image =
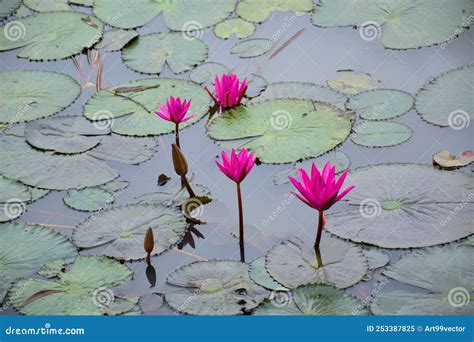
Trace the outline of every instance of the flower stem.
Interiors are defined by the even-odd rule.
[[[188,181],[186,177],[186,175],[182,175],[184,176],[181,176],[181,182],[187,190],[191,198],[192,197],[196,197],[196,196]]]
[[[324,226],[324,211],[322,210],[319,211],[318,227],[317,234],[314,246],[317,249],[319,249],[322,233]]]
[[[244,231],[243,212],[242,197],[241,192],[240,183],[237,183],[237,194],[238,198],[239,218],[239,243],[242,249],[244,245]]]
[[[177,122],[175,125],[175,137],[176,145],[181,149],[180,145],[179,130],[179,125]]]

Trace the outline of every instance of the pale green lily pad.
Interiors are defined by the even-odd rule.
[[[15,307],[24,315],[115,315],[124,314],[135,308],[138,302],[138,298],[130,299],[119,297],[114,292],[113,287],[120,285],[131,278],[133,274],[128,267],[108,258],[95,256],[78,256],[68,272],[59,274],[59,278],[54,280],[35,279],[33,278],[20,280],[10,289],[8,298]],[[53,291],[44,295],[37,295],[47,291]],[[34,298],[35,294],[39,298]]]
[[[35,187],[28,186],[29,189],[31,194],[31,200],[27,203],[31,203],[36,201],[42,198],[48,194],[49,194],[50,190],[37,188]]]
[[[336,167],[336,174],[344,171],[348,168],[350,164],[350,160],[348,156],[344,153],[339,151],[334,151],[336,152],[331,152],[320,157],[316,160],[307,160],[300,162],[294,164],[291,168],[285,169],[280,171],[274,175],[273,180],[274,184],[277,185],[285,184],[290,182],[288,178],[289,176],[294,177],[298,177],[298,169],[302,168],[310,173],[312,164],[314,162],[320,171],[328,161],[329,162]]]
[[[443,169],[448,170],[452,170],[466,166],[474,162],[474,151],[465,151],[458,155],[451,155],[448,150],[444,150],[440,151],[433,155],[433,164]]]
[[[260,161],[264,163],[287,163],[318,156],[327,152],[343,142],[348,136],[351,129],[351,120],[344,116],[343,112],[328,104],[294,99],[276,99],[252,104],[245,106],[241,105],[213,118],[208,128],[208,133],[211,138],[219,141],[241,139],[249,139],[240,147],[252,150]]]
[[[236,13],[242,18],[249,21],[259,23],[264,21],[275,11],[281,11],[285,12],[289,11],[300,12],[309,12],[313,10],[313,2],[310,0],[279,0],[260,2],[252,0],[242,0],[237,6]]]
[[[106,191],[113,193],[115,192],[119,192],[125,189],[129,186],[129,182],[127,181],[113,181],[113,182],[100,186],[100,188]]]
[[[169,96],[179,94],[182,99],[193,99],[188,113],[197,115],[194,118],[180,125],[181,129],[199,120],[207,113],[210,103],[210,98],[206,91],[198,85],[184,80],[161,78],[159,79],[148,79],[133,81],[119,86],[101,90],[89,99],[84,108],[84,115],[93,122],[107,117],[113,123],[112,130],[116,134],[142,136],[172,133],[175,128],[174,124],[162,119],[155,114],[158,103],[164,103]]]
[[[379,81],[376,80],[369,74],[361,72],[357,72],[352,70],[339,70],[337,72],[338,78],[334,80],[330,80],[326,81],[327,85],[334,90],[350,95],[354,95],[367,90],[371,90],[383,87],[382,86]]]
[[[17,19],[20,18],[21,18],[34,14],[34,11],[33,11],[29,8],[22,4],[16,11],[14,14],[14,15]]]
[[[235,34],[239,39],[245,38],[251,35],[255,32],[255,25],[252,23],[247,21],[240,18],[230,18],[220,23],[215,27],[214,32],[217,37],[223,39],[228,39]]]
[[[103,31],[103,23],[96,18],[82,13],[68,11],[63,11],[59,12],[54,12],[40,13],[29,16],[16,21],[10,22],[0,28],[1,32],[10,32],[10,35],[4,34],[0,36],[0,51],[4,51],[21,48],[18,54],[19,58],[28,58],[32,60],[51,60],[67,58],[79,53],[84,49],[89,48],[101,39]]]
[[[453,244],[448,246],[434,247],[413,252],[408,254],[392,265],[388,267],[384,274],[389,277],[398,281],[427,290],[428,292],[421,293],[417,291],[401,290],[379,293],[375,298],[372,308],[375,314],[392,315],[474,315],[474,303],[470,299],[473,295],[474,271],[472,267],[472,261],[474,257],[474,247],[465,245]]]
[[[444,172],[427,165],[407,164],[381,164],[355,169],[345,180],[345,184],[355,184],[356,186],[345,198],[348,206],[339,205],[333,208],[338,211],[327,214],[326,230],[342,238],[386,248],[413,248],[430,246],[454,241],[473,234],[474,206],[472,195],[474,188],[472,176],[457,172]]]
[[[270,290],[278,290],[280,291],[286,289],[282,285],[276,282],[269,274],[266,269],[265,264],[265,255],[256,259],[249,264],[249,275],[252,280],[257,284],[261,286]]]
[[[31,201],[31,193],[28,186],[16,181],[5,178],[0,175],[0,222],[6,222],[10,221],[19,217],[24,213],[26,204]]]
[[[0,20],[2,20],[7,17],[18,9],[22,4],[22,0],[3,0],[0,4]]]
[[[112,26],[125,29],[132,28],[144,25],[162,12],[164,16],[164,21],[169,28],[174,31],[188,31],[201,29],[215,25],[226,18],[235,8],[236,0],[222,0],[217,2],[213,0],[162,1],[146,0],[136,0],[132,1],[126,0],[94,0],[94,14],[106,23]]]
[[[360,31],[361,39],[372,40],[381,35],[382,42],[385,47],[392,49],[411,49],[439,44],[450,40],[463,31],[465,26],[470,25],[467,19],[474,14],[474,6],[470,0],[447,1],[418,0],[414,2],[408,2],[401,0],[394,1],[388,0],[379,1],[367,0],[348,2],[344,0],[325,0],[319,2],[315,8],[312,20],[315,25],[325,27],[348,26],[361,26]],[[368,32],[361,31],[369,24],[373,25],[374,37]]]
[[[113,30],[106,31],[103,36],[101,41],[94,47],[97,49],[104,49],[104,51],[109,52],[119,51],[128,43],[134,38],[138,37],[139,33],[134,30],[112,29]]]
[[[113,135],[104,137],[98,146],[85,154],[103,160],[107,160],[120,162],[135,165],[146,161],[152,158],[157,149],[157,144],[154,138],[141,138],[121,136],[113,134]]]
[[[268,293],[265,289],[255,284],[249,277],[249,268],[247,264],[238,261],[222,260],[212,260],[210,261],[199,261],[184,266],[170,274],[167,278],[167,283],[159,292],[164,294],[166,302],[176,311],[194,315],[239,315],[258,306]]]
[[[23,0],[23,4],[32,10],[38,12],[64,11],[72,11],[72,9],[69,5],[67,0]]]
[[[368,270],[366,274],[363,279],[364,281],[368,281],[372,280],[375,270],[382,267],[386,265],[390,262],[390,255],[385,250],[374,247],[367,247],[363,249],[363,255],[367,258],[368,264]]]
[[[360,93],[351,97],[346,106],[348,109],[355,110],[358,115],[363,119],[372,120],[382,120],[389,119],[400,116],[408,112],[413,107],[414,99],[410,94],[398,90],[386,89],[377,89]]]
[[[266,315],[319,316],[325,316],[329,315],[333,316],[354,315],[369,315],[370,311],[365,307],[362,306],[362,303],[344,291],[327,285],[306,285],[294,289],[291,293],[291,297],[292,301],[286,306],[277,306],[268,301],[256,309],[254,315]]]
[[[1,73],[0,92],[0,123],[12,123],[28,121],[53,115],[72,104],[81,92],[81,87],[73,78],[67,75],[55,72],[34,70],[19,70]]]
[[[472,65],[467,67],[453,70],[439,76],[427,83],[423,87],[416,96],[415,106],[418,113],[421,115],[422,119],[438,126],[449,126],[454,129],[460,129],[468,127],[470,121],[474,119],[474,101],[472,101],[472,96],[474,89],[472,82],[474,78],[474,66]]]
[[[106,249],[101,254],[123,260],[136,260],[145,258],[146,254],[143,248],[143,241],[148,228],[152,228],[155,237],[153,255],[162,253],[180,241],[184,235],[187,226],[186,219],[178,208],[157,205],[133,204],[103,211],[101,215],[87,219],[76,227],[73,233],[73,240],[76,245],[82,248],[90,248],[98,246],[107,245]]]
[[[135,198],[133,203],[142,204],[155,204],[167,206],[181,206],[186,203],[189,199],[189,195],[185,188],[178,187],[169,191],[147,193]],[[210,196],[211,193],[209,188],[205,186],[198,184],[191,184],[193,189],[197,196]]]
[[[113,203],[116,197],[111,193],[107,191],[97,187],[93,188],[87,188],[80,190],[70,190],[67,195],[64,199],[64,203],[69,207],[76,210],[83,211],[96,211],[102,209],[108,205]]]
[[[8,178],[21,181],[23,183],[35,187],[53,190],[65,190],[75,188],[77,189],[104,184],[118,177],[118,173],[101,161],[86,155],[75,155],[67,156],[41,152],[32,148],[21,138],[10,136],[0,136],[0,168],[0,174]]]
[[[270,50],[272,46],[272,42],[270,39],[262,38],[253,38],[255,39],[250,39],[238,42],[232,47],[230,52],[233,54],[238,54],[242,58],[251,58],[263,55]]]
[[[367,147],[385,147],[398,145],[410,139],[413,133],[411,129],[407,126],[398,122],[380,121],[362,121],[353,127],[353,132],[351,135],[351,139],[355,144]]]
[[[51,260],[58,259],[65,259],[74,258],[77,253],[75,248],[68,238],[55,232],[50,229],[37,226],[27,226],[23,224],[14,223],[0,224],[0,302],[2,302],[8,289],[17,279],[30,276],[40,269],[43,265]]]
[[[37,273],[42,276],[46,278],[50,278],[59,276],[62,272],[65,266],[66,262],[64,259],[55,259],[45,264]]]
[[[302,285],[311,284],[323,284],[335,286],[338,288],[347,288],[359,282],[367,272],[368,266],[367,260],[360,247],[352,243],[336,238],[332,237],[328,234],[323,234],[321,244],[321,255],[323,267],[319,265],[313,245],[307,246],[300,240],[296,238],[292,240],[284,241],[273,248],[266,256],[266,268],[271,277],[284,286],[288,288],[296,288]]]

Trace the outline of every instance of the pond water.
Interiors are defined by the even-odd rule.
[[[325,85],[326,80],[337,79],[337,70],[350,69],[370,74],[387,88],[399,89],[414,95],[428,81],[439,74],[474,63],[474,32],[470,30],[451,42],[443,49],[437,46],[408,50],[390,50],[383,47],[380,40],[366,41],[361,38],[358,30],[347,28],[322,28],[312,25],[309,15],[295,16],[290,12],[276,12],[258,27],[253,37],[275,38],[274,46],[279,46],[302,29],[301,34],[273,57],[269,58],[276,49],[262,56],[245,59],[229,53],[232,46],[239,40],[235,37],[225,40],[217,39],[211,29],[205,29],[202,39],[209,48],[208,61],[219,62],[241,75],[255,73],[263,77],[268,83],[295,81]],[[239,260],[237,207],[235,187],[215,166],[214,161],[223,148],[206,135],[204,119],[181,132],[181,146],[188,160],[189,168],[194,175],[193,183],[205,185],[210,189],[213,202],[203,207],[201,219],[207,223],[194,226],[205,238],[194,236],[194,247],[187,243],[181,251],[175,248],[161,255],[152,257],[151,262],[156,272],[156,285],[151,287],[147,274],[147,264],[144,260],[126,263],[134,272],[133,279],[122,285],[116,292],[140,296],[144,315],[165,315],[174,313],[155,292],[167,275],[181,266],[197,260],[216,259],[223,260]],[[251,261],[266,254],[274,245],[296,236],[311,244],[315,234],[317,218],[315,212],[289,196],[293,188],[290,184],[274,185],[273,176],[289,166],[259,164],[242,184],[246,235],[246,260]],[[413,136],[407,141],[396,146],[383,148],[369,148],[356,145],[349,139],[336,149],[350,156],[350,170],[365,165],[392,162],[431,164],[433,154],[444,149],[456,154],[472,148],[473,126],[460,130],[438,127],[422,121],[413,108],[406,114],[393,120],[408,125],[413,131]],[[120,172],[120,180],[130,181],[130,185],[118,195],[113,206],[118,206],[129,203],[136,197],[146,193],[173,189],[180,184],[172,168],[170,144],[175,141],[172,134],[157,136],[158,150],[151,160],[137,166],[107,162]],[[72,210],[64,205],[63,200],[66,192],[53,192],[27,207],[27,212],[17,221],[47,225],[63,234],[71,236],[72,228],[92,214]],[[37,63],[17,58],[17,50],[0,53],[0,71],[31,69],[56,71],[71,75],[86,86],[88,72],[90,82],[95,83],[95,70],[90,70],[84,55],[75,57],[83,69],[80,75],[71,59]],[[105,60],[102,82],[104,87],[118,85],[131,80],[153,77],[135,72],[125,66],[121,60],[119,51],[100,56]],[[346,290],[361,300],[366,299],[383,277],[378,269],[371,280],[360,282]],[[58,115],[81,114],[83,105],[95,91],[95,87],[85,87],[79,99]],[[137,30],[141,35],[167,30],[161,15]],[[414,291],[423,291],[392,280],[383,290],[410,288]],[[189,72],[176,75],[167,67],[160,76],[189,79]],[[157,176],[164,173],[172,178],[165,186],[157,186]],[[389,250],[392,263],[409,250]],[[81,254],[96,254],[106,247],[96,247]],[[460,171],[471,174],[473,168],[469,165]],[[18,314],[11,307],[1,314]]]

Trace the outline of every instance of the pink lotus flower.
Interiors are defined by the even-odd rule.
[[[192,119],[195,115],[191,115],[186,118],[185,116],[191,104],[191,100],[187,101],[186,100],[182,101],[179,97],[177,98],[170,96],[166,101],[166,106],[162,104],[159,105],[160,110],[154,113],[165,120],[178,124]]]
[[[239,105],[248,87],[248,84],[246,79],[239,85],[240,82],[236,74],[222,74],[220,80],[218,76],[215,77],[214,85],[215,87],[215,94],[214,96],[207,86],[205,88],[213,100],[218,105],[223,109],[232,108]]]
[[[215,160],[216,164],[225,175],[232,180],[237,183],[241,183],[254,166],[256,159],[253,153],[249,153],[247,150],[243,149],[237,155],[233,148],[229,157],[223,150],[221,154],[222,160],[222,164]]]

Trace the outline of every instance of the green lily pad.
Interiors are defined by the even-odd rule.
[[[274,175],[273,180],[274,184],[277,185],[285,184],[290,182],[288,178],[290,176],[294,177],[298,177],[298,169],[302,168],[309,172],[311,171],[311,166],[314,161],[320,171],[328,161],[329,162],[336,167],[336,174],[340,173],[344,171],[348,168],[350,164],[350,160],[348,156],[344,153],[339,151],[334,151],[336,152],[331,152],[320,157],[316,160],[307,160],[300,162],[295,163],[292,167],[280,171]]]
[[[107,160],[120,162],[135,165],[146,161],[152,158],[157,149],[157,145],[155,139],[151,138],[145,138],[127,137],[113,134],[113,135],[104,137],[98,146],[85,154],[103,160]]]
[[[0,302],[2,302],[8,289],[17,279],[30,276],[50,260],[75,258],[77,252],[75,248],[68,238],[55,232],[50,229],[37,226],[27,226],[23,224],[14,223],[0,224]]]
[[[70,190],[67,195],[64,199],[65,204],[73,209],[81,211],[96,211],[102,209],[108,205],[114,202],[115,196],[111,193],[107,191],[100,188],[94,187],[96,188],[87,188],[80,190]]]
[[[27,203],[31,203],[36,201],[47,195],[50,191],[46,189],[42,189],[34,187],[28,186],[29,189],[31,194],[31,200]]]
[[[265,289],[255,284],[249,277],[249,268],[247,264],[236,261],[224,260],[212,260],[210,261],[199,261],[184,266],[170,274],[167,278],[167,284],[160,291],[164,296],[167,303],[176,311],[196,315],[239,315],[258,306],[268,293]]]
[[[113,182],[106,184],[103,185],[99,188],[102,188],[104,190],[112,193],[121,191],[125,189],[129,186],[129,182],[125,181],[113,181]]]
[[[38,12],[42,12],[63,11],[72,11],[72,9],[69,5],[67,0],[23,0],[23,4],[32,10]]]
[[[289,11],[302,12],[309,12],[313,10],[313,2],[310,0],[281,0],[258,2],[251,0],[242,0],[237,6],[236,13],[242,18],[249,21],[259,23],[264,21],[275,11],[280,11],[285,12]]]
[[[0,123],[12,123],[28,121],[53,115],[72,104],[81,92],[81,88],[77,82],[71,77],[67,75],[54,72],[34,70],[17,70],[15,71],[5,72],[0,74],[2,81],[0,84]]]
[[[355,110],[358,115],[363,119],[372,120],[381,120],[390,119],[405,114],[413,107],[414,99],[410,94],[398,90],[386,89],[377,89],[360,93],[351,97],[346,106],[349,109]]]
[[[230,52],[233,54],[238,54],[242,58],[251,58],[263,55],[270,50],[272,46],[272,42],[270,39],[262,38],[253,38],[255,39],[250,39],[238,42],[232,47]]]
[[[164,16],[164,21],[169,28],[174,31],[184,31],[201,29],[215,25],[226,18],[235,8],[236,0],[224,0],[220,1],[206,0],[170,1],[138,0],[131,2],[127,0],[94,0],[94,14],[106,23],[112,26],[125,29],[132,28],[144,25],[162,12]]]
[[[63,259],[55,259],[45,264],[37,273],[42,276],[46,278],[50,278],[59,276],[62,273],[66,263],[67,262]]]
[[[327,215],[326,229],[331,233],[356,242],[362,242],[386,248],[412,248],[430,246],[454,241],[471,235],[473,231],[472,222],[474,218],[472,193],[474,188],[471,176],[458,172],[444,172],[429,166],[413,164],[381,164],[359,168],[352,171],[344,183],[357,185],[345,198],[349,206],[335,206],[340,210]]]
[[[208,130],[209,136],[216,140],[232,140],[245,138],[249,140],[240,146],[252,150],[260,161],[264,163],[287,163],[318,156],[325,153],[334,148],[346,139],[351,129],[351,120],[344,116],[342,112],[329,104],[293,99],[277,99],[251,104],[246,106],[242,105],[227,111],[211,120]]]
[[[247,21],[240,18],[230,18],[220,23],[215,27],[214,32],[217,37],[223,39],[229,39],[234,34],[240,39],[245,38],[251,35],[255,32],[255,25],[252,23]]]
[[[85,155],[75,155],[67,156],[41,152],[31,147],[21,138],[10,136],[0,136],[0,168],[0,174],[8,178],[21,181],[23,183],[35,187],[54,190],[65,190],[75,188],[77,189],[104,184],[118,177],[117,172],[95,158]]]
[[[167,206],[181,206],[190,200],[189,195],[185,188],[178,187],[168,191],[147,193],[135,198],[133,203],[142,204],[155,204]],[[208,197],[211,193],[208,187],[198,184],[192,184],[192,187],[197,196],[202,197]]]
[[[474,104],[471,98],[474,90],[471,80],[474,79],[474,66],[471,65],[467,67],[453,70],[441,75],[426,83],[416,96],[415,107],[422,119],[438,126],[449,126],[454,129],[460,129],[468,127],[470,121],[474,119]]]
[[[439,44],[453,39],[457,34],[463,31],[464,27],[469,25],[467,18],[474,14],[474,7],[471,1],[467,0],[440,2],[428,0],[418,0],[414,3],[402,1],[394,1],[388,0],[378,1],[366,0],[350,2],[343,0],[330,1],[326,0],[319,2],[315,8],[312,20],[315,25],[323,27],[350,26],[361,26],[361,39],[368,40],[375,39],[369,31],[365,32],[363,28],[370,24],[373,24],[374,36],[382,36],[382,43],[386,48],[395,49],[411,49]]]
[[[398,145],[410,139],[413,133],[411,129],[407,126],[398,122],[380,121],[362,121],[353,127],[353,132],[351,135],[351,139],[355,144],[367,147],[385,147]]]
[[[106,249],[102,251],[103,255],[114,257],[121,260],[136,260],[145,258],[146,254],[143,248],[143,241],[148,228],[152,228],[154,235],[154,255],[162,253],[180,241],[184,235],[187,226],[186,219],[178,208],[157,205],[133,204],[103,211],[100,216],[93,216],[77,226],[73,233],[73,240],[76,245],[82,248],[90,248],[98,246],[107,245]]]
[[[250,263],[249,268],[249,275],[252,280],[257,284],[261,286],[270,290],[283,290],[285,289],[282,285],[278,283],[273,279],[271,277],[267,271],[265,265],[265,255],[256,259]]]
[[[328,80],[327,85],[334,90],[341,92],[345,94],[352,95],[357,94],[364,91],[376,89],[382,87],[379,81],[376,80],[369,74],[361,72],[357,72],[352,70],[339,70],[337,72],[338,78],[334,80]]]
[[[121,284],[132,277],[132,272],[128,267],[108,258],[95,256],[78,256],[69,271],[60,274],[58,279],[52,280],[36,279],[32,278],[19,280],[9,291],[9,300],[23,315],[113,315],[124,314],[136,308],[139,298],[129,299],[120,297],[115,294],[112,288]]]
[[[323,234],[321,244],[321,251],[322,266],[320,266],[313,246],[305,246],[303,242],[296,238],[292,240],[285,241],[273,248],[266,256],[266,268],[271,277],[284,286],[288,288],[296,288],[302,285],[311,284],[323,284],[335,286],[338,288],[346,288],[355,284],[361,280],[366,273],[368,268],[367,260],[360,247],[352,243]]]
[[[31,201],[32,196],[29,187],[19,182],[5,178],[0,175],[0,222],[6,222],[10,221],[19,217],[24,213],[25,209],[25,204]]]
[[[14,12],[21,6],[22,2],[22,0],[5,0],[0,3],[0,20],[2,20],[7,17]]]
[[[31,9],[22,4],[15,12],[13,15],[18,19],[21,18],[34,14],[35,12],[31,10]],[[3,2],[2,3],[3,5]]]
[[[103,32],[103,23],[96,18],[82,13],[69,11],[38,13],[21,19],[16,21],[10,22],[0,28],[1,32],[10,32],[0,36],[0,51],[6,51],[19,48],[23,48],[18,52],[18,57],[23,58],[28,58],[32,60],[51,60],[67,58],[79,53],[84,49],[89,48],[99,41]]]
[[[97,49],[104,49],[104,51],[109,52],[119,51],[128,43],[134,38],[138,37],[138,32],[134,30],[112,29],[113,30],[106,31],[103,36],[101,41],[94,47]]]
[[[193,83],[184,80],[162,78],[158,79],[148,79],[133,81],[119,86],[101,90],[89,99],[84,108],[84,114],[89,120],[99,121],[105,118],[112,122],[112,131],[117,134],[143,136],[164,134],[174,132],[175,125],[160,118],[155,113],[158,103],[164,103],[169,96],[179,94],[181,98],[193,99],[188,112],[196,115],[194,118],[180,125],[180,128],[186,127],[202,118],[209,111],[210,97],[203,88]]]
[[[474,247],[465,245],[454,244],[447,246],[434,247],[410,253],[402,257],[399,261],[388,267],[384,274],[389,277],[403,283],[427,290],[428,292],[420,293],[419,291],[401,290],[379,293],[375,298],[372,308],[375,314],[391,315],[395,314],[400,315],[474,315],[474,303],[469,300],[473,296],[472,286],[474,279],[474,272],[472,268],[472,262],[474,255]]]
[[[267,301],[256,309],[254,315],[267,315],[318,316],[333,315],[337,316],[346,315],[369,315],[370,311],[366,307],[359,308],[363,305],[359,301],[344,291],[327,285],[307,285],[296,288],[292,292],[292,301],[289,305],[283,306],[277,306]]]
[[[220,75],[224,73],[229,73],[229,69],[224,65],[220,63],[212,62],[206,62],[196,67],[190,74],[190,79],[194,82],[201,84],[206,84],[208,85],[213,83],[216,75]]]

